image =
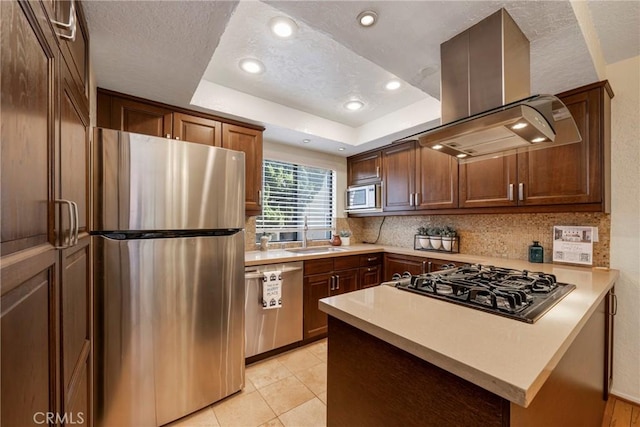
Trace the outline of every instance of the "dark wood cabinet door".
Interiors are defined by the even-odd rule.
[[[398,273],[401,274],[405,272],[409,272],[413,275],[422,274],[427,272],[427,259],[425,258],[411,256],[390,254],[385,254],[384,259],[384,268],[383,281],[387,281],[391,280],[394,273]]]
[[[61,363],[62,373],[63,401],[67,409],[73,399],[91,402],[90,395],[86,395],[86,385],[82,385],[90,363],[91,336],[90,321],[91,305],[89,239],[89,235],[85,235],[78,244],[68,249],[61,251],[60,308],[61,342]],[[88,411],[88,406],[84,409]]]
[[[458,208],[458,163],[455,157],[424,147],[416,146],[416,175],[415,179],[416,185],[417,200],[415,201],[416,209],[431,209]]]
[[[303,328],[304,333],[303,338],[306,339],[326,334],[327,332],[327,315],[318,309],[318,301],[323,298],[330,296],[330,290],[333,280],[333,275],[330,273],[326,274],[319,274],[304,277],[303,290],[304,299],[303,306]]]
[[[246,128],[239,126],[227,124],[223,124],[222,147],[234,150],[245,152],[245,202],[246,215],[256,215],[261,213],[262,193],[262,131]]]
[[[9,262],[2,266],[0,333],[2,351],[0,376],[2,407],[0,411],[0,423],[4,426],[21,426],[34,425],[34,415],[39,412],[44,413],[58,409],[56,391],[56,339],[54,315],[56,304],[55,283],[57,252],[52,248],[14,262]],[[10,255],[2,260],[14,258]],[[3,7],[7,2],[1,2]]]
[[[49,155],[54,145],[54,103],[55,71],[57,56],[41,33],[29,23],[41,19],[25,14],[33,15],[29,5],[15,1],[0,1],[2,28],[0,53],[1,81],[1,146],[0,150],[1,174],[1,228],[2,256],[53,240],[52,227],[48,227],[53,218],[52,182],[49,177],[50,172]],[[36,5],[42,14],[43,9]]]
[[[450,261],[430,258],[427,258],[427,272],[433,272],[445,269],[450,267],[448,266],[457,267],[463,264]]]
[[[382,175],[381,167],[382,165],[382,158],[381,151],[374,151],[376,152],[366,153],[351,157],[347,159],[348,179],[348,185],[359,185],[377,183],[381,181]]]
[[[111,103],[111,128],[129,132],[162,137],[172,137],[172,111],[145,103],[117,97],[113,96]]]
[[[510,155],[493,159],[485,160],[459,165],[459,207],[484,207],[517,206],[517,164],[515,155]]]
[[[89,42],[86,21],[84,16],[82,4],[78,1],[64,0],[55,0],[57,21],[67,23],[71,19],[75,19],[75,38],[71,40],[64,38],[59,38],[61,53],[69,65],[70,73],[77,88],[83,96],[82,102],[88,107],[89,103]],[[71,5],[74,4],[75,15],[71,14]],[[61,34],[69,34],[70,32],[59,29]]]
[[[56,162],[60,165],[58,169],[59,179],[56,190],[56,198],[75,202],[78,208],[79,232],[88,232],[88,173],[89,151],[88,145],[89,139],[89,112],[82,100],[82,96],[74,82],[66,61],[62,60],[60,68],[61,77],[60,102],[60,134]],[[62,207],[58,206],[57,214],[56,229],[59,244],[64,244],[60,238],[69,231],[69,216]]]
[[[358,290],[359,278],[359,268],[337,271],[334,274],[334,288],[331,292],[331,295],[337,295],[354,291]]]
[[[380,265],[373,265],[375,266],[361,267],[359,274],[360,284],[359,288],[362,289],[379,285],[382,281],[382,269]]]
[[[220,122],[213,120],[181,113],[173,113],[173,138],[191,142],[214,146],[222,146],[222,125]]]
[[[415,179],[415,143],[412,141],[395,145],[382,150],[383,174],[383,211],[398,211],[411,210],[415,209],[414,205]]]
[[[582,142],[540,150],[518,155],[518,195],[520,205],[540,205],[586,203],[598,203],[602,201],[602,148],[602,98],[607,96],[600,87],[588,91],[561,98],[572,114],[582,138]],[[562,141],[563,136],[560,128],[555,139]]]

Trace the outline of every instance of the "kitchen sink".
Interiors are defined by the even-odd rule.
[[[343,252],[348,250],[348,249],[336,247],[309,247],[305,248],[297,248],[285,249],[286,251],[294,253],[307,254],[317,254],[337,252]]]

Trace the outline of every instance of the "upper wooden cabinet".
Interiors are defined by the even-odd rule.
[[[383,180],[382,196],[383,200],[383,211],[402,211],[415,209],[414,199],[415,195],[415,172],[416,164],[415,141],[403,142],[405,143],[394,144],[382,150]]]
[[[83,101],[88,107],[89,93],[89,40],[87,27],[81,3],[76,1],[68,0],[56,0],[54,3],[56,16],[55,20],[62,23],[68,23],[72,21],[73,26],[70,31],[58,30],[63,36],[59,38],[61,51],[69,67],[70,73],[75,83],[80,91],[83,95]],[[63,37],[67,35],[70,37]]]
[[[181,113],[173,113],[173,138],[181,140],[213,146],[222,146],[222,124],[218,121],[200,117],[193,116]]]
[[[382,180],[382,152],[379,150],[376,151],[365,153],[348,158],[348,186],[378,183]]]
[[[458,208],[458,161],[453,157],[426,147],[422,147],[417,142],[416,147],[415,190],[416,194],[414,202],[416,210],[425,210],[451,208]]]
[[[116,97],[112,97],[110,101],[110,124],[98,123],[98,127],[106,127],[129,132],[161,137],[172,137],[173,124],[172,111],[164,108],[128,99]],[[98,103],[98,109],[106,105],[106,101],[101,99]],[[103,117],[99,113],[97,117]]]
[[[460,166],[460,207],[528,206],[569,205],[569,209],[607,210],[608,184],[608,152],[610,144],[610,101],[613,94],[607,81],[580,88],[557,95],[571,111],[582,138],[581,142],[514,155],[466,164]],[[562,141],[564,135],[559,131],[555,139]]]
[[[263,129],[239,123],[227,123],[220,119],[200,113],[101,89],[98,89],[97,104],[97,127],[108,128],[149,135],[170,138],[245,152],[245,211],[247,216],[257,215],[261,214],[262,188],[262,154],[263,148],[262,133]]]
[[[450,209],[458,207],[458,165],[455,158],[422,146],[416,140],[393,145],[382,150],[383,178],[383,211],[396,211]]]
[[[262,131],[224,123],[222,127],[222,147],[237,151],[241,151],[245,153],[245,203],[246,215],[257,215],[261,213],[262,193]]]

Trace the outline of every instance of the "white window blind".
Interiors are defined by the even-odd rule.
[[[334,225],[334,171],[326,169],[305,166],[279,161],[265,159],[263,163],[263,208],[262,215],[257,218],[256,225],[258,238],[263,232],[272,235],[272,241],[292,241],[301,240],[305,215],[307,217],[308,231],[308,239],[326,239],[331,237],[331,230]]]

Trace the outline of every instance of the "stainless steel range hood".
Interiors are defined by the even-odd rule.
[[[405,139],[417,139],[421,145],[450,154],[465,162],[579,142],[581,137],[569,111],[559,99],[552,95],[530,96],[529,42],[505,9],[502,9],[441,45],[441,104],[443,125]]]

